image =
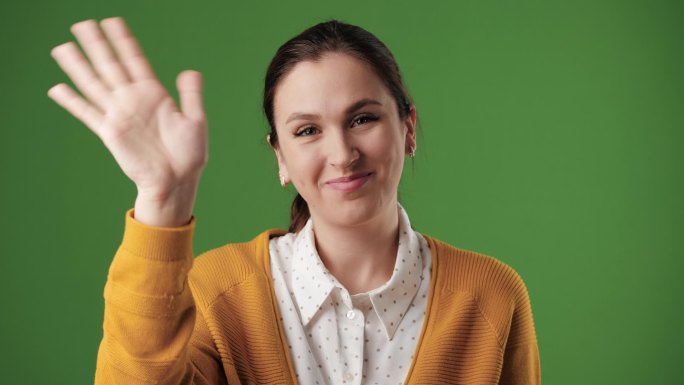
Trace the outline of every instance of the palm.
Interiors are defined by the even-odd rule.
[[[114,93],[114,100],[110,109],[106,111],[102,125],[103,134],[102,139],[124,172],[140,189],[148,189],[181,180],[193,173],[205,160],[207,151],[206,138],[206,128],[203,122],[190,119],[179,112],[173,100],[157,81],[144,81],[133,84]]]
[[[156,77],[133,37],[121,18],[103,20],[102,26],[117,55],[107,51],[107,42],[93,20],[75,24],[72,29],[92,61],[92,70],[74,44],[67,43],[53,49],[53,56],[86,98],[81,97],[63,83],[49,90],[49,95],[58,103],[87,125],[104,142],[124,172],[140,189],[160,195],[186,180],[197,178],[207,160],[207,131],[201,97],[201,76],[193,71],[187,71],[179,75],[177,83],[183,110],[181,111]]]

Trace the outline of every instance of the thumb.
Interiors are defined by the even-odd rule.
[[[194,120],[201,121],[205,121],[205,114],[202,95],[203,87],[203,78],[200,72],[192,70],[186,70],[177,75],[176,84],[179,94],[180,104],[182,113],[187,117]]]

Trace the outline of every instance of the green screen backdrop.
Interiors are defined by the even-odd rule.
[[[684,357],[683,209],[684,3],[677,1],[533,1],[254,1],[99,1],[72,0],[33,2],[13,0],[0,2],[2,46],[0,108],[0,368],[2,384],[87,384],[93,381],[97,348],[102,334],[103,289],[109,264],[122,237],[125,211],[133,205],[136,191],[97,137],[45,95],[51,85],[68,80],[50,56],[50,48],[72,39],[69,25],[84,19],[123,16],[139,39],[164,84],[173,91],[176,73],[189,67],[203,72],[206,80],[205,98],[210,130],[210,160],[202,178],[195,211],[197,226],[194,247],[197,253],[231,242],[248,240],[266,228],[287,226],[292,189],[280,189],[275,161],[264,140],[268,127],[260,109],[263,74],[277,46],[312,24],[332,18],[364,26],[393,50],[418,109],[421,128],[414,167],[407,163],[399,193],[416,229],[460,247],[494,256],[515,268],[528,286],[536,324],[544,384],[682,384],[677,368]]]

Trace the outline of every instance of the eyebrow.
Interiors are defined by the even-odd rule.
[[[374,99],[365,98],[356,102],[351,105],[345,110],[345,114],[350,114],[362,108],[367,105],[377,105],[382,106],[382,103]],[[299,112],[295,112],[288,118],[285,124],[287,124],[294,120],[303,119],[314,119],[320,116],[316,114],[305,113]]]

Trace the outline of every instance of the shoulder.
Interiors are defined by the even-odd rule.
[[[435,266],[434,273],[440,290],[455,291],[466,291],[478,302],[484,306],[514,306],[518,303],[527,301],[527,289],[522,278],[514,268],[492,256],[454,246],[430,236],[424,235],[430,246]]]
[[[513,344],[535,340],[530,302],[526,286],[520,276],[513,268],[496,258],[480,253],[455,247],[431,237],[427,237],[433,258],[433,294],[442,306],[450,303],[456,307],[459,303],[449,300],[453,298],[467,298],[472,301],[494,331],[500,344],[512,337]],[[453,314],[458,314],[457,308]],[[441,314],[451,314],[447,311]],[[450,322],[449,318],[443,320]]]
[[[249,241],[234,243],[229,243],[205,252],[196,257],[193,262],[193,266],[188,276],[188,282],[197,300],[207,305],[223,293],[235,286],[251,281],[268,284],[269,268],[269,241],[286,233],[283,229],[270,229],[262,232]]]

